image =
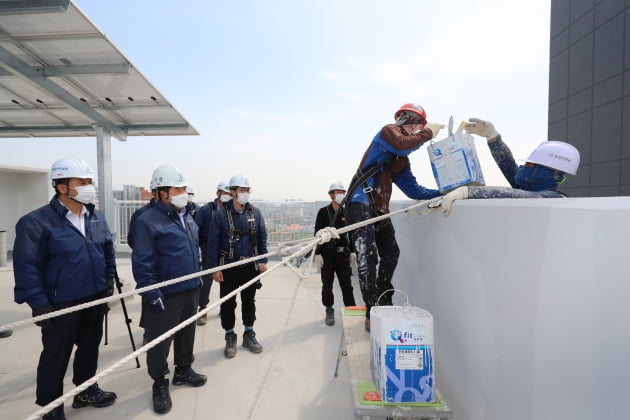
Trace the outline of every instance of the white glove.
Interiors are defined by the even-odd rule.
[[[427,203],[427,207],[431,209],[435,208],[440,207],[442,203],[443,197],[438,197],[433,199],[432,199]]]
[[[443,196],[441,205],[442,211],[443,216],[447,216],[450,214],[453,202],[456,200],[461,200],[468,199],[468,187],[464,186],[459,187]]]
[[[465,131],[470,134],[475,134],[486,138],[489,142],[494,141],[499,134],[496,130],[494,126],[491,122],[483,120],[476,118],[469,118],[469,122],[464,125]]]
[[[356,266],[357,261],[357,257],[356,253],[352,252],[351,254],[350,252],[350,264]]]
[[[318,265],[321,269],[322,266],[323,268],[324,262],[322,255],[318,254],[316,255],[315,256],[315,260]]]
[[[433,139],[435,139],[437,137],[440,130],[446,126],[444,124],[432,123],[426,123],[425,126],[425,128],[427,128],[431,130],[433,134],[432,140]]]

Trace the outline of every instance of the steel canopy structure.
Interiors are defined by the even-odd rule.
[[[113,44],[77,6],[69,0],[1,0],[0,5],[0,138],[39,137],[96,137],[99,181],[99,202],[111,225],[113,221],[113,210],[111,180],[111,136],[123,142],[130,136],[195,135],[199,134],[165,98]]]

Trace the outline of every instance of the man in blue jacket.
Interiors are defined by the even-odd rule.
[[[362,159],[349,187],[348,224],[354,224],[389,212],[389,203],[393,184],[396,184],[410,199],[423,200],[434,198],[440,195],[439,191],[426,188],[418,184],[411,170],[408,155],[429,140],[436,137],[442,125],[427,122],[425,110],[419,105],[407,102],[394,115],[395,123],[383,126],[371,142]],[[365,329],[369,331],[370,326],[369,321],[371,307],[377,304],[392,305],[393,292],[383,293],[393,288],[391,281],[398,261],[399,251],[395,236],[393,225],[390,219],[386,219],[376,224],[370,224],[352,231],[351,235],[357,255],[358,277],[363,299],[367,307]],[[379,296],[384,293],[383,298],[378,302]]]
[[[198,209],[195,215],[195,220],[199,228],[199,241],[201,249],[202,269],[206,270],[210,268],[207,262],[206,255],[208,236],[212,220],[218,208],[222,208],[224,203],[232,200],[229,187],[227,182],[222,181],[217,185],[216,194],[216,198],[202,206]],[[209,297],[213,280],[211,274],[202,276],[202,284],[199,302],[199,311],[205,309],[209,303]],[[197,321],[197,325],[201,326],[207,324],[207,314],[203,314]]]
[[[93,171],[84,159],[66,158],[53,163],[50,175],[55,194],[50,203],[22,217],[17,223],[13,255],[15,283],[14,296],[17,303],[27,303],[32,309],[33,317],[112,295],[116,268],[114,248],[112,237],[104,216],[92,203],[96,194],[92,181]],[[77,346],[73,366],[73,384],[79,385],[94,376],[97,370],[99,347],[103,331],[103,320],[108,305],[103,304],[38,322],[41,330],[43,348],[37,371],[36,403],[43,407],[63,395],[63,381],[73,348]],[[94,384],[74,397],[72,407],[77,408],[85,406],[103,407],[113,404],[116,398],[116,393],[101,390],[98,384]],[[64,408],[61,404],[43,417],[49,419],[65,419]]]
[[[264,221],[260,210],[249,203],[250,183],[245,175],[239,174],[230,178],[229,185],[233,199],[217,210],[210,229],[207,246],[207,259],[210,269],[255,256],[267,253],[267,235]],[[220,297],[222,298],[267,270],[267,259],[263,258],[257,261],[213,273],[213,280],[220,283]],[[263,347],[257,340],[253,327],[256,317],[255,297],[257,288],[263,286],[259,281],[240,291],[242,319],[244,327],[243,346],[256,354],[262,352]],[[220,310],[221,324],[226,333],[225,337],[226,343],[224,354],[226,358],[233,358],[236,354],[236,335],[234,331],[235,323],[236,296],[233,296],[221,304]]]
[[[186,208],[188,197],[186,190],[186,181],[181,173],[171,166],[164,165],[157,168],[153,173],[152,179],[157,191],[157,202],[136,220],[133,235],[132,269],[138,288],[153,285],[200,271],[199,261],[198,227]],[[195,333],[195,323],[191,323],[147,352],[147,362],[148,372],[154,381],[153,388],[153,411],[163,414],[171,410],[172,406],[167,375],[170,371],[167,360],[171,344],[174,340],[174,357],[175,371],[172,381],[174,386],[185,384],[195,387],[205,385],[207,377],[196,372],[191,367],[194,360],[193,352]],[[149,291],[143,293],[142,309],[146,340],[151,341],[197,313],[199,294],[200,278],[193,278]]]

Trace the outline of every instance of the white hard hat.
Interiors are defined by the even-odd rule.
[[[335,190],[341,190],[346,191],[346,189],[342,183],[340,182],[342,181],[337,181],[330,184],[328,191],[328,193],[330,193]]]
[[[250,188],[250,183],[248,178],[243,174],[238,174],[233,176],[232,176],[229,181],[229,186],[230,188],[241,187],[246,188]]]
[[[228,192],[230,191],[229,185],[227,181],[220,181],[217,186],[217,191],[221,191]]]
[[[152,178],[150,182],[150,190],[152,191],[156,189],[155,182],[153,178]]]
[[[545,141],[540,144],[529,156],[526,161],[544,166],[565,173],[575,175],[579,166],[580,160],[580,154],[577,148],[568,143],[560,141]]]
[[[185,178],[177,169],[172,166],[168,165],[162,165],[154,170],[152,178],[155,188],[163,187],[167,186],[178,187],[183,187],[187,186]]]
[[[76,178],[91,179],[94,177],[94,173],[88,163],[84,160],[76,158],[65,158],[57,161],[52,165],[50,172],[50,177],[53,187],[56,183],[54,180],[68,178]]]
[[[188,185],[187,184],[186,189],[187,194],[194,194],[194,190],[192,186]]]

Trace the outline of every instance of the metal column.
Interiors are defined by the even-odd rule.
[[[113,195],[112,184],[112,170],[111,147],[111,133],[99,125],[96,129],[97,149],[98,181],[98,195],[99,209],[104,213],[111,232],[115,236],[118,227],[115,224]]]

